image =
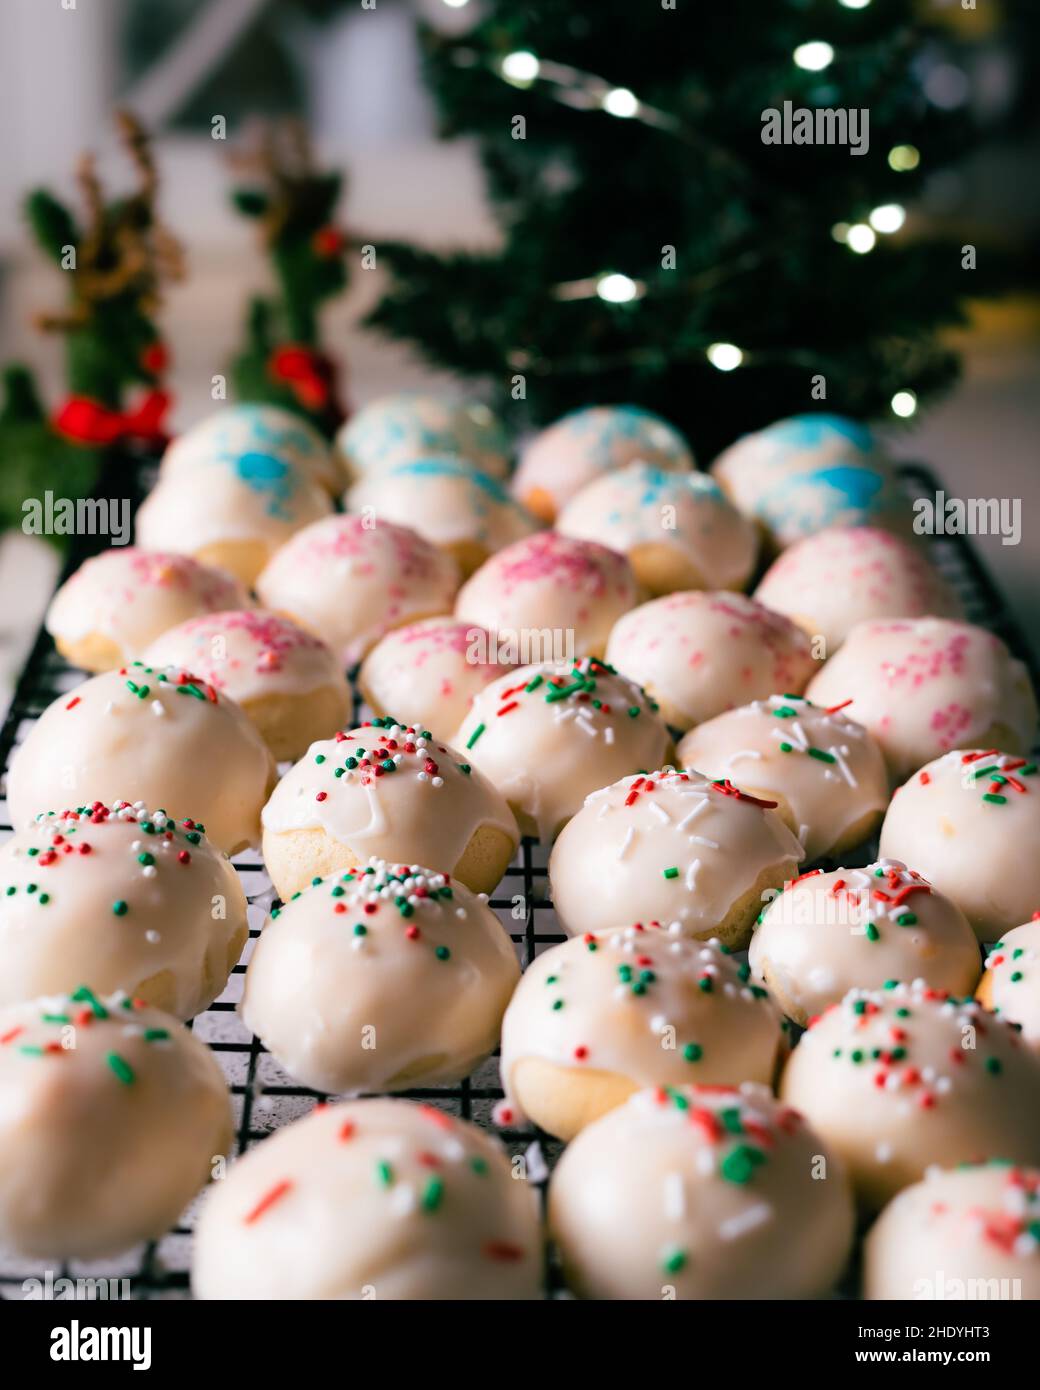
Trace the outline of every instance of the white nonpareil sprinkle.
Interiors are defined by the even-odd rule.
[[[147,865],[142,868],[142,876],[149,878],[154,878],[157,874],[157,869],[155,865]]]
[[[890,1162],[893,1154],[893,1147],[888,1141],[878,1143],[875,1149],[875,1157],[877,1162],[884,1164]]]
[[[649,804],[652,812],[664,823],[671,824],[671,818],[666,810],[657,802],[652,800]]]
[[[160,700],[153,700],[151,704],[152,713],[158,717],[165,717],[166,713],[165,707]]]
[[[692,835],[688,837],[690,842],[717,851],[720,847],[719,843],[704,837],[697,835]]]
[[[690,823],[698,816],[702,813],[709,803],[706,797],[700,800],[683,818],[678,824],[678,830],[685,830]]]
[[[150,944],[158,944],[161,940],[160,932],[150,929],[145,932],[145,939]]]
[[[701,866],[701,861],[698,859],[694,859],[687,868],[684,881],[685,886],[688,890],[692,890],[695,886],[696,878]]]
[[[770,1221],[773,1215],[773,1208],[765,1203],[759,1203],[720,1224],[719,1233],[721,1239],[728,1241],[736,1239]]]
[[[400,1184],[393,1190],[390,1200],[390,1207],[394,1215],[402,1217],[408,1216],[416,1210],[418,1205],[417,1195],[414,1187],[409,1184]]]
[[[604,730],[604,740],[607,745],[613,745],[615,738],[615,732],[613,726],[608,725]]]
[[[625,837],[622,843],[619,847],[617,855],[618,860],[623,860],[632,844],[636,833],[634,827],[629,826],[626,831]]]

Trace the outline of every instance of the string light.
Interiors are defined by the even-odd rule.
[[[896,392],[890,402],[893,413],[902,418],[910,418],[916,413],[917,405],[917,394],[909,389]]]
[[[744,355],[740,348],[731,343],[720,342],[710,345],[706,350],[706,355],[711,364],[717,369],[724,372],[729,372],[740,366],[744,359]]]
[[[596,291],[600,298],[610,303],[628,303],[640,296],[640,288],[636,281],[626,275],[618,273],[612,273],[600,277],[596,283]]]
[[[866,8],[871,2],[871,0],[837,0],[842,7],[853,10],[858,10]]]
[[[898,172],[910,171],[916,168],[920,161],[920,153],[916,147],[908,144],[896,146],[889,151],[887,163],[892,170]]]
[[[529,85],[537,79],[540,69],[540,63],[536,56],[529,51],[521,50],[509,54],[502,60],[501,69],[504,78],[515,85]]]
[[[464,7],[468,2],[468,0],[442,0],[447,7],[459,9]],[[842,0],[843,4],[846,0]]]
[[[903,226],[906,216],[905,210],[901,205],[893,203],[879,206],[873,209],[869,215],[869,221],[872,228],[878,233],[889,234],[896,232]]]
[[[850,229],[850,224],[846,222],[841,222],[834,225],[831,230],[832,239],[840,243],[845,243]]]
[[[626,88],[614,88],[604,96],[602,104],[605,111],[617,117],[624,118],[631,118],[638,113],[640,104],[633,92]]]
[[[876,236],[870,226],[864,223],[858,223],[849,227],[845,240],[846,245],[857,254],[865,254],[871,251],[876,243]]]
[[[821,71],[830,65],[834,58],[834,50],[830,44],[820,41],[811,41],[798,46],[793,52],[793,60],[798,67],[810,71]]]

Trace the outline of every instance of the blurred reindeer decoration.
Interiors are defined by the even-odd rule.
[[[83,206],[82,221],[46,189],[30,193],[25,211],[38,243],[70,277],[69,305],[64,311],[38,315],[36,326],[65,336],[67,377],[70,394],[53,421],[62,435],[85,444],[106,445],[128,436],[159,442],[170,397],[158,387],[168,359],[152,318],[160,306],[162,284],[183,277],[182,247],[158,219],[156,204],[158,181],[148,136],[130,112],[116,114],[117,131],[138,177],[137,191],[106,203],[92,155],[83,155],[76,174]],[[127,390],[137,383],[151,389],[132,411],[124,409]]]
[[[254,298],[249,306],[244,347],[231,366],[234,389],[240,399],[282,405],[301,414],[330,436],[346,416],[338,395],[338,366],[320,347],[319,312],[323,301],[343,290],[347,281],[344,259],[346,235],[331,221],[341,188],[340,174],[317,170],[304,126],[293,119],[264,127],[249,147],[232,155],[232,165],[243,177],[231,196],[236,209],[258,222],[263,246],[270,259],[277,287],[275,296]]]

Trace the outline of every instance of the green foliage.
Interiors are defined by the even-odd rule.
[[[888,420],[891,395],[907,387],[926,398],[951,385],[957,361],[937,335],[963,319],[965,296],[999,292],[1014,284],[1019,267],[989,248],[971,274],[961,269],[959,244],[880,236],[875,251],[857,256],[832,236],[834,224],[862,222],[878,204],[911,202],[926,176],[964,153],[974,136],[967,113],[940,112],[922,98],[918,66],[927,35],[912,0],[880,0],[855,11],[826,0],[730,0],[725,6],[680,2],[669,11],[656,0],[597,0],[596,6],[489,0],[477,27],[456,40],[424,29],[425,67],[448,136],[476,136],[503,233],[502,249],[492,254],[437,253],[397,244],[379,246],[392,283],[368,322],[415,345],[432,363],[485,379],[506,398],[516,372],[525,376],[528,412],[537,424],[593,401],[633,401],[658,410],[687,430],[702,455],[773,418],[814,408]],[[869,109],[869,151],[853,156],[845,145],[765,145],[761,112],[787,100],[796,106]],[[651,120],[612,117],[593,97],[546,80],[547,64],[564,65],[636,93]],[[561,297],[557,287],[620,271],[645,287],[636,301],[612,305],[596,295]],[[499,77],[501,59],[521,49],[543,62],[543,79],[519,88]],[[822,72],[805,71],[791,61],[795,47],[813,39],[831,43],[836,60]],[[707,345],[734,342],[748,355],[740,370],[720,374],[704,357]],[[915,172],[895,172],[887,155],[896,144],[915,144],[923,156]],[[810,399],[811,377],[826,376],[826,400]],[[513,139],[516,116],[526,121],[526,139]],[[663,267],[667,247],[675,247],[675,269]]]
[[[56,261],[60,262],[67,247],[76,245],[80,236],[75,220],[67,208],[46,190],[38,189],[29,194],[25,202],[25,213],[37,242],[43,251]]]

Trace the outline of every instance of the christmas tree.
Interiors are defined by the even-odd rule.
[[[476,135],[503,235],[498,252],[441,254],[403,244],[379,245],[392,284],[368,322],[416,345],[431,362],[486,381],[501,398],[524,399],[530,420],[541,424],[583,404],[631,401],[658,411],[685,429],[703,459],[740,434],[781,417],[814,409],[891,421],[893,396],[927,398],[952,384],[957,359],[937,335],[964,320],[964,300],[1007,288],[1013,268],[990,252],[978,257],[955,241],[896,234],[925,174],[962,155],[975,136],[966,113],[929,102],[922,88],[922,55],[955,40],[918,22],[925,6],[902,0],[734,0],[722,6],[683,0],[597,0],[595,5],[486,0],[478,24],[461,37],[423,29],[426,69],[448,136]]]
[[[301,414],[330,436],[345,417],[338,395],[337,366],[321,348],[319,313],[322,303],[342,290],[347,281],[344,262],[345,236],[332,220],[341,189],[341,175],[316,169],[304,126],[295,120],[265,127],[253,149],[240,151],[234,161],[243,179],[231,194],[237,211],[259,223],[263,246],[269,257],[277,287],[274,296],[254,298],[249,305],[244,345],[231,366],[235,392],[242,401],[276,404]]]

